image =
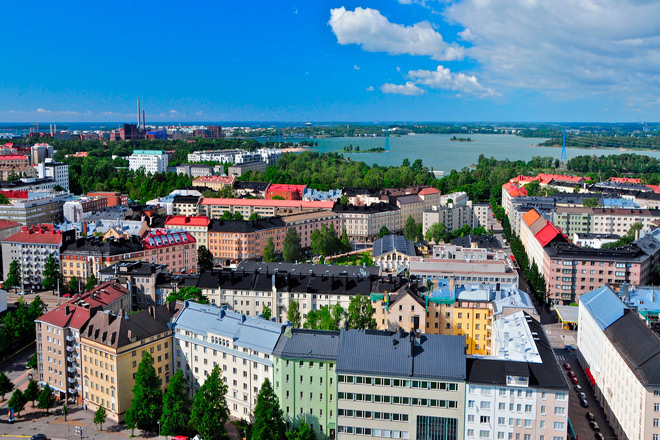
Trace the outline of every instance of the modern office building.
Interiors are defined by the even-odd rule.
[[[132,155],[128,157],[129,163],[129,169],[135,171],[142,169],[144,173],[151,173],[153,174],[166,172],[168,164],[168,157],[167,153],[159,150],[134,150]]]

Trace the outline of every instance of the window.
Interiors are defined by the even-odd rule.
[[[563,415],[565,414],[566,408],[562,407],[555,407],[554,410],[555,415]]]
[[[490,422],[490,417],[488,416],[480,416],[480,423],[485,424],[489,424]]]
[[[554,422],[554,427],[553,425],[554,430],[559,430],[563,431],[565,430],[565,426],[564,422]]]

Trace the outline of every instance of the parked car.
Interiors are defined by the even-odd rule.
[[[595,415],[592,413],[587,411],[586,416],[589,421],[594,421],[595,419]]]
[[[594,431],[599,432],[600,430],[598,423],[594,421],[591,421],[589,422],[590,426]]]
[[[586,400],[586,398],[587,398],[585,393],[583,392],[581,392],[577,395],[579,395],[580,399]]]
[[[575,347],[571,346],[573,345],[565,345],[565,348],[568,352],[569,350],[569,353],[575,350]]]
[[[564,363],[563,366],[566,370],[571,370],[571,367],[569,363]]]
[[[178,435],[174,437],[173,436],[173,440],[188,440],[188,436]]]
[[[61,296],[64,298],[70,298],[71,296],[71,294],[70,293],[66,293]]]
[[[567,374],[568,376],[572,378],[575,377],[575,373],[573,371],[569,371]]]
[[[577,377],[573,377],[572,376],[571,381],[573,384],[578,384],[578,380]]]
[[[42,433],[34,435],[29,439],[32,440],[48,440],[48,437],[44,434],[40,434]]]
[[[605,438],[603,434],[599,432],[596,432],[595,434],[595,438],[598,440],[604,440]]]
[[[575,392],[582,393],[582,391],[583,391],[581,386],[579,385],[575,385],[574,389],[577,391]]]
[[[587,401],[588,400],[582,399],[581,400],[580,404],[581,402],[582,407],[587,408],[589,405]]]

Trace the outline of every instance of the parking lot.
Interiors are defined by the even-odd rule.
[[[575,352],[570,355],[566,349],[555,349],[555,353],[559,362],[562,366],[566,379],[570,386],[569,403],[569,418],[580,440],[589,439],[595,439],[595,433],[590,426],[586,415],[589,411],[594,414],[595,420],[598,424],[601,432],[605,439],[617,439],[613,431],[606,420],[605,415],[595,397],[592,389],[582,369],[577,360]],[[563,366],[565,362],[569,363],[578,380],[578,384],[582,387],[582,391],[586,394],[589,407],[587,408],[582,407],[578,394],[570,380]]]

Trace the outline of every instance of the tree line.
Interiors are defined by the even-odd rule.
[[[333,330],[337,331],[342,328],[351,329],[375,329],[377,324],[373,316],[375,311],[372,304],[370,297],[363,295],[356,295],[351,298],[347,312],[339,303],[329,306],[323,306],[317,310],[310,310],[306,315],[304,323],[303,322],[299,304],[295,301],[290,302],[287,312],[287,320],[296,328],[304,328],[322,330]]]

